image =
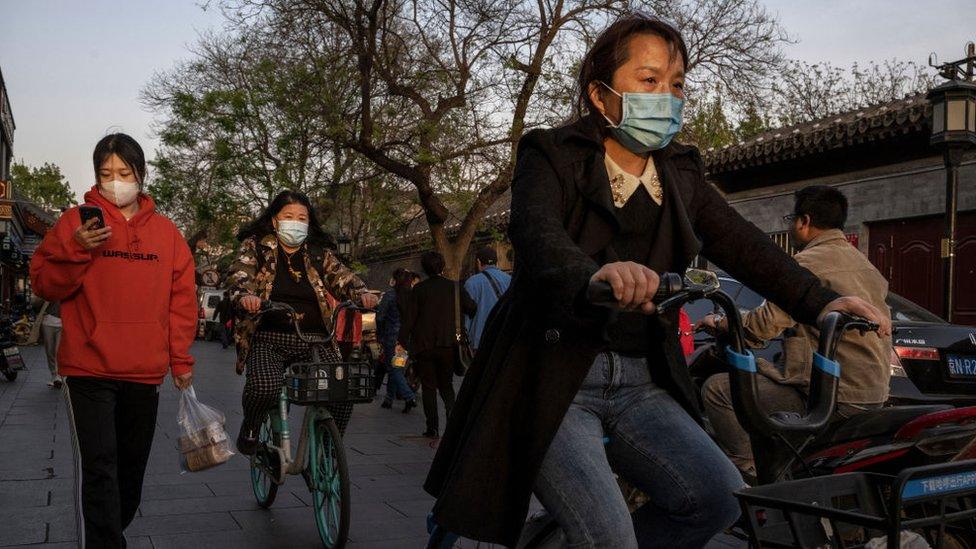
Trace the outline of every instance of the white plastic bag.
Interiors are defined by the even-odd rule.
[[[228,461],[235,454],[231,451],[227,434],[224,427],[225,416],[217,410],[201,403],[197,399],[192,386],[181,392],[178,416],[180,431],[178,446],[181,456],[181,468],[183,472],[204,470]]]
[[[899,549],[930,549],[929,543],[922,536],[915,532],[909,531],[901,531]],[[874,538],[864,545],[865,549],[885,549],[888,545],[886,536]]]

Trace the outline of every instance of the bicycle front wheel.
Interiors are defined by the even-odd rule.
[[[316,422],[315,436],[316,440],[314,445],[310,445],[309,467],[314,469],[312,488],[312,497],[316,523],[324,546],[329,549],[344,547],[348,534],[350,519],[350,487],[347,462],[340,433],[333,419],[327,419]]]
[[[270,414],[266,413],[260,427],[257,446],[254,453],[251,457],[251,467],[250,472],[253,493],[259,506],[263,508],[269,508],[274,502],[278,488],[276,480],[280,466],[280,459],[277,452],[268,447],[274,444],[273,432]]]

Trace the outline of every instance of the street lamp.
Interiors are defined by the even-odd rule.
[[[337,237],[338,253],[342,258],[348,258],[351,253],[352,249],[352,240],[346,233],[342,233]]]
[[[955,259],[958,183],[958,172],[964,153],[969,149],[976,147],[976,82],[973,77],[976,64],[976,46],[971,41],[966,48],[967,57],[958,61],[938,65],[934,54],[930,57],[929,64],[938,68],[941,75],[949,81],[929,91],[927,98],[932,106],[932,133],[929,144],[942,148],[946,174],[946,218],[945,233],[941,243],[941,256],[943,260],[943,276],[944,280],[943,309],[946,320],[952,323],[954,304]]]

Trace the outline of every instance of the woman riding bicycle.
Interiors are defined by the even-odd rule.
[[[628,14],[606,29],[581,61],[577,120],[560,128],[530,131],[519,143],[513,183],[509,235],[516,253],[513,285],[497,306],[463,386],[424,488],[437,497],[433,520],[444,529],[473,539],[516,545],[533,492],[562,528],[571,547],[700,547],[735,520],[740,511],[731,492],[744,485],[739,473],[700,427],[696,394],[679,347],[677,314],[653,316],[659,272],[683,272],[697,254],[704,256],[803,321],[811,324],[827,310],[842,310],[868,317],[890,330],[890,322],[865,301],[837,296],[734,211],[707,182],[699,150],[671,140],[680,129],[688,55],[682,37],[673,27],[655,18]],[[594,307],[585,301],[589,281],[608,281],[618,302],[616,310]],[[630,516],[613,471],[650,496],[649,502]]]
[[[279,193],[261,215],[237,234],[242,244],[240,255],[231,269],[231,297],[239,312],[258,313],[263,301],[281,302],[292,306],[301,317],[299,323],[304,334],[323,335],[330,331],[331,315],[337,300],[359,300],[364,307],[374,308],[378,298],[366,292],[365,284],[335,256],[333,241],[322,229],[307,195],[299,192],[287,190]],[[235,336],[238,346],[237,373],[247,372],[242,401],[244,417],[236,445],[242,454],[251,455],[256,445],[256,432],[265,412],[276,404],[282,384],[284,368],[290,363],[310,359],[310,346],[299,338],[290,319],[284,316],[268,315],[258,323],[242,314],[235,324]],[[328,406],[341,432],[345,430],[352,413],[352,403]]]

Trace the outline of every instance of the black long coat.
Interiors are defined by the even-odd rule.
[[[564,127],[529,132],[520,142],[512,190],[512,206],[509,236],[516,253],[516,268],[511,286],[490,317],[477,356],[466,377],[424,487],[438,499],[434,508],[435,520],[449,531],[471,538],[512,546],[516,543],[527,512],[534,480],[548,447],[589,368],[603,346],[603,328],[612,312],[587,305],[581,297],[589,280],[604,260],[605,250],[618,229],[605,164],[600,122],[592,115]],[[734,211],[704,179],[704,167],[696,148],[674,143],[653,155],[666,194],[648,266],[658,272],[683,272],[699,252],[803,322],[812,323],[835,294],[823,288],[817,279],[771,242],[768,237]],[[677,318],[658,317],[647,335],[661,342],[649,358],[652,377],[698,420],[697,400],[677,338]]]

